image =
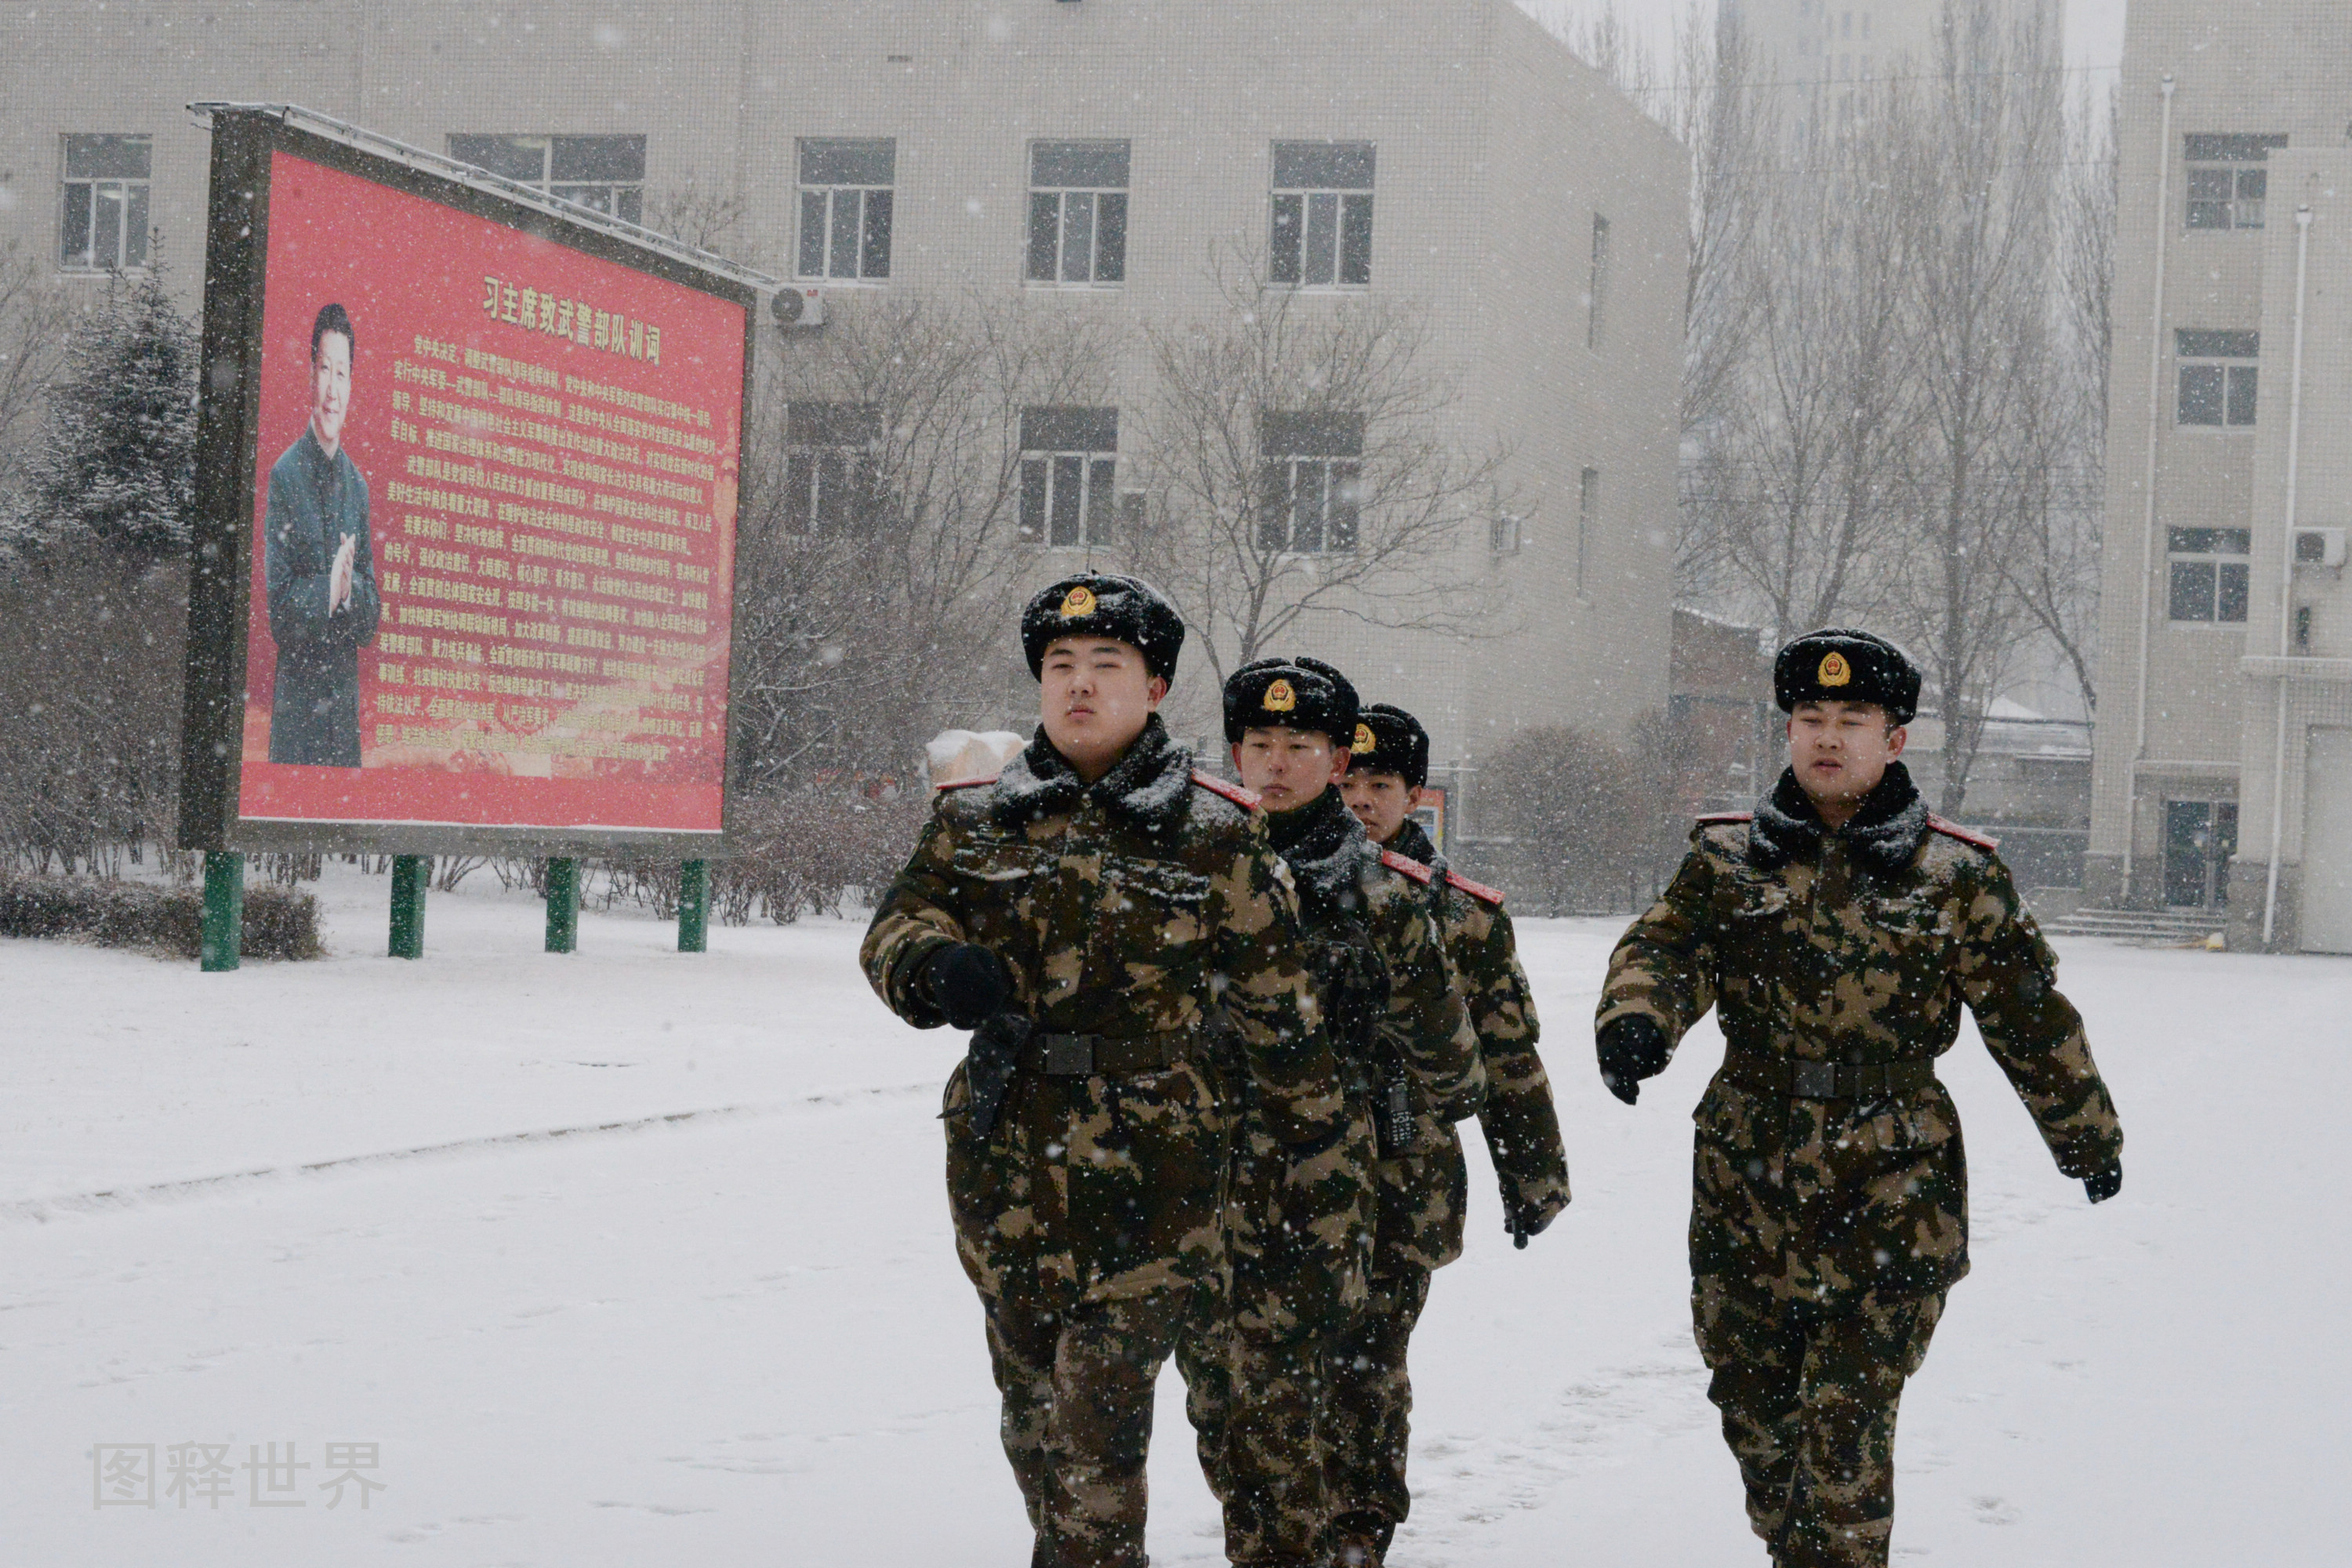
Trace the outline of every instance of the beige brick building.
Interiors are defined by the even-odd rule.
[[[2352,952],[2352,592],[2345,584],[2343,541],[2352,520],[2352,158],[2346,146],[2352,11],[2320,0],[2232,9],[2182,0],[2142,0],[2131,9],[2126,38],[2101,634],[2101,692],[2085,900],[2138,907],[2226,905],[2234,945]]]
[[[1430,721],[1441,767],[1480,755],[1518,725],[1575,721],[1611,731],[1666,701],[1686,159],[1681,148],[1506,0],[1305,0],[1250,6],[1196,0],[845,0],[827,5],[589,5],[572,0],[483,5],[255,0],[236,5],[124,0],[14,11],[0,25],[0,234],[55,258],[69,280],[149,259],[140,232],[152,226],[181,293],[195,297],[208,141],[182,107],[194,100],[294,102],[632,216],[686,186],[740,198],[745,216],[728,247],[850,300],[868,290],[1003,290],[1037,310],[1095,312],[1130,327],[1211,310],[1210,248],[1241,244],[1318,297],[1379,294],[1426,307],[1434,341],[1463,384],[1454,434],[1468,446],[1506,445],[1521,527],[1465,526],[1455,565],[1515,613],[1512,636],[1485,639],[1376,634],[1333,614],[1308,641]],[[1116,551],[1045,548],[1024,567],[1042,577]],[[1139,351],[1118,372],[1125,403],[1145,372]],[[1041,198],[1052,207],[1039,253],[1031,226]]]

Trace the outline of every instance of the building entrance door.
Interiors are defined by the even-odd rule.
[[[2168,906],[2219,909],[2227,903],[2228,860],[2235,854],[2237,836],[2237,803],[2169,800],[2165,803],[2165,896]]]
[[[2302,849],[2301,947],[2311,952],[2352,952],[2352,728],[2315,728],[2309,731]]]

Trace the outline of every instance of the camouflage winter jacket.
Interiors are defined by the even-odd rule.
[[[1361,945],[1374,975],[1368,1027],[1351,1029],[1336,1018],[1332,1033],[1350,1089],[1370,1102],[1377,1118],[1388,1083],[1402,1074],[1415,1131],[1412,1152],[1376,1162],[1372,1169],[1376,1233],[1370,1262],[1372,1274],[1389,1278],[1413,1268],[1434,1268],[1460,1255],[1466,1183],[1453,1124],[1482,1104],[1487,1081],[1466,1012],[1453,986],[1429,901],[1426,868],[1374,846],[1334,789],[1302,808],[1270,819],[1271,835],[1298,883],[1303,927],[1310,951],[1323,956]],[[1344,985],[1325,986],[1326,1016],[1351,1011]]]
[[[1438,919],[1457,991],[1464,997],[1478,1042],[1488,1087],[1479,1118],[1497,1178],[1507,1218],[1537,1228],[1567,1206],[1571,1195],[1561,1132],[1547,1073],[1537,1049],[1539,1025],[1528,982],[1517,953],[1514,930],[1501,892],[1448,871],[1435,889]],[[1426,866],[1436,860],[1434,846],[1416,822],[1407,819],[1388,847]]]
[[[1917,1087],[1843,1088],[1843,1097],[1818,1098],[1827,1068],[1926,1064],[1954,1044],[1963,1003],[2066,1174],[2084,1177],[2119,1158],[2123,1133],[2074,1009],[2055,988],[2055,961],[1990,843],[1931,817],[1899,763],[1843,828],[1828,832],[1790,773],[1754,814],[1703,820],[1682,868],[1658,903],[1633,925],[1612,955],[1597,1021],[1647,1016],[1675,1042],[1713,1005],[1719,1005],[1727,1057],[1698,1106],[1690,1252],[1695,1277],[1842,1311],[1870,1292],[1894,1299],[1943,1289],[1968,1270],[1965,1160],[1954,1103],[1923,1065],[1895,1071],[1919,1075]]]
[[[1122,1041],[1176,1035],[1184,1047],[1172,1065],[1105,1076],[1055,1075],[1032,1064],[1016,1076],[990,1137],[970,1134],[965,1069],[951,1074],[946,1098],[950,1196],[965,1268],[990,1300],[1016,1295],[1046,1310],[1137,1295],[1198,1279],[1221,1266],[1218,1210],[1232,1117],[1198,1034],[1213,1008],[1231,1019],[1268,1126],[1284,1142],[1328,1140],[1342,1123],[1342,1095],[1300,954],[1295,887],[1245,795],[1201,774],[1155,719],[1112,772],[1087,787],[1040,734],[993,782],[940,793],[934,816],[877,910],[860,953],[869,982],[896,1014],[921,1028],[944,1022],[916,980],[929,954],[950,942],[976,942],[1007,963],[1021,1010],[1044,1031]]]

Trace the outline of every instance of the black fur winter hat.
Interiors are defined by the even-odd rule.
[[[1052,641],[1064,637],[1101,637],[1127,643],[1139,650],[1150,673],[1172,683],[1186,630],[1175,606],[1155,587],[1133,576],[1088,571],[1064,579],[1042,590],[1028,602],[1021,619],[1021,637],[1032,676],[1041,679],[1045,651]]]
[[[1427,784],[1430,742],[1426,731],[1412,714],[1392,704],[1376,703],[1360,708],[1355,739],[1351,746],[1351,768],[1358,772],[1392,773],[1400,776],[1408,787],[1419,788]]]
[[[1355,688],[1340,671],[1324,661],[1308,658],[1287,659],[1268,658],[1254,660],[1234,671],[1223,689],[1227,742],[1237,743],[1251,728],[1285,728],[1324,734],[1341,749],[1351,749],[1357,734],[1359,699]]]
[[[1916,714],[1922,681],[1918,669],[1900,648],[1875,635],[1856,629],[1825,628],[1795,639],[1780,649],[1774,663],[1775,702],[1785,712],[1804,702],[1838,701],[1874,703],[1885,710],[1889,722],[1906,725]]]

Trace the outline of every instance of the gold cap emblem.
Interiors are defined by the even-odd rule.
[[[1064,619],[1082,617],[1093,614],[1097,606],[1097,600],[1092,590],[1083,584],[1069,589],[1059,607],[1058,614]]]
[[[1818,683],[1826,688],[1843,687],[1852,682],[1853,671],[1850,663],[1842,654],[1832,651],[1825,655],[1818,668]]]
[[[1297,700],[1296,691],[1286,679],[1276,679],[1266,689],[1262,700],[1262,709],[1271,712],[1287,712],[1295,710]]]
[[[1377,739],[1369,725],[1360,722],[1355,726],[1350,751],[1354,754],[1369,754],[1377,751]]]

